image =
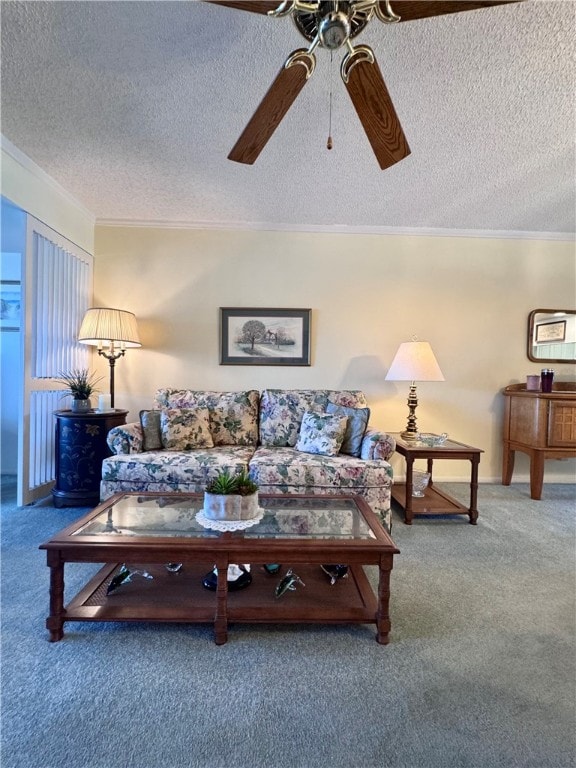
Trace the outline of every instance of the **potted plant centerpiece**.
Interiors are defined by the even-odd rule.
[[[67,387],[62,396],[71,395],[72,397],[71,410],[77,413],[85,413],[91,410],[91,406],[90,395],[97,390],[96,385],[102,377],[95,379],[93,374],[89,373],[88,369],[75,369],[69,372],[60,372],[56,380]]]
[[[247,471],[243,470],[239,473],[231,475],[227,469],[221,471],[207,484],[204,495],[204,513],[206,517],[215,520],[224,520],[233,521],[254,519],[259,515],[258,494],[258,486],[249,476]]]

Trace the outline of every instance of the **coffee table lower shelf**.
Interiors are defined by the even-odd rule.
[[[106,564],[65,607],[63,621],[122,622],[216,623],[217,594],[202,587],[202,579],[211,568],[210,564],[185,565],[179,573],[170,573],[161,565],[130,564],[130,570],[145,569],[155,578],[149,580],[137,575],[109,596],[105,595],[108,585],[121,564]],[[274,576],[267,574],[261,566],[252,565],[253,583],[241,591],[227,593],[224,622],[267,623],[317,623],[322,624],[377,623],[378,602],[362,566],[350,566],[348,577],[340,580],[332,586],[318,564],[299,564],[295,569],[305,585],[276,598],[274,594],[275,587],[285,570]]]

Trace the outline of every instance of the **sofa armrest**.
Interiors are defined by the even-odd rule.
[[[396,444],[395,439],[389,434],[368,428],[364,435],[361,448],[361,458],[364,460],[383,460],[388,461],[394,452]]]
[[[134,422],[112,428],[108,433],[107,438],[107,443],[111,451],[116,455],[125,454],[138,453],[142,452],[143,440],[141,425],[137,422]]]

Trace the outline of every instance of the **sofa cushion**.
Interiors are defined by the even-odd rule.
[[[168,408],[161,410],[160,423],[163,448],[170,451],[184,451],[199,448],[213,448],[214,444],[210,430],[210,420],[208,408]]]
[[[104,459],[102,466],[102,480],[107,482],[132,483],[133,490],[144,490],[148,484],[158,487],[162,485],[164,490],[179,490],[179,486],[189,486],[193,483],[197,492],[203,491],[205,485],[222,470],[227,470],[231,474],[235,474],[248,467],[249,461],[253,453],[253,448],[240,446],[208,448],[183,452],[175,451],[151,451],[139,454],[123,454]]]
[[[142,433],[142,451],[157,450],[162,448],[162,438],[160,420],[161,410],[141,410],[139,414]]]
[[[261,491],[269,493],[285,492],[285,488],[293,487],[300,488],[299,493],[307,493],[309,488],[328,489],[335,493],[360,493],[362,489],[374,487],[389,488],[392,480],[392,468],[389,463],[382,461],[367,461],[341,454],[331,457],[299,452],[293,448],[261,448],[257,449],[250,461],[250,474],[254,481],[258,483]]]
[[[347,416],[310,412],[304,413],[296,446],[296,451],[329,456],[334,456],[338,454],[343,443],[348,420]]]
[[[370,415],[370,410],[368,407],[364,408],[353,408],[329,402],[326,409],[327,413],[332,414],[338,414],[347,416],[347,423],[345,435],[340,451],[342,453],[351,455],[356,457],[360,457],[363,438],[366,431]]]
[[[254,390],[231,392],[201,391],[166,389],[161,389],[156,392],[154,405],[158,408],[207,408],[210,413],[210,429],[215,446],[238,445],[255,446],[258,441],[258,424],[259,392]]]
[[[292,447],[296,445],[304,412],[308,411],[325,412],[329,401],[343,406],[362,408],[367,406],[366,398],[362,392],[355,390],[300,390],[266,389],[262,391],[260,406],[260,444],[265,447]]]

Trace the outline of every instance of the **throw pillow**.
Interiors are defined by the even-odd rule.
[[[331,390],[327,389],[309,390],[263,389],[261,395],[260,404],[259,425],[260,429],[259,433],[260,443],[263,447],[294,447],[297,441],[303,415],[307,411],[326,412],[326,406],[329,401],[349,407],[367,407],[366,399],[363,393],[357,390]]]
[[[309,411],[304,414],[301,425],[298,439],[295,447],[297,451],[324,455],[333,456],[339,453],[345,434],[348,418],[344,416]]]
[[[348,419],[344,440],[340,452],[346,454],[356,457],[360,457],[363,437],[366,431],[370,415],[370,408],[355,408],[339,405],[329,402],[326,408],[326,412],[332,414],[346,415]]]
[[[139,414],[142,431],[142,450],[145,451],[162,449],[162,440],[160,422],[161,410],[142,410]]]
[[[193,409],[181,408],[183,409],[162,409],[160,421],[161,425],[162,445],[165,450],[183,451],[198,448],[210,448],[214,446],[209,427],[209,410],[197,408]]]

